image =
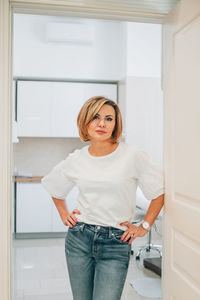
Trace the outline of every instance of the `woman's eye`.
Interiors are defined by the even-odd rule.
[[[99,119],[99,115],[95,115],[93,118],[93,120],[98,119]],[[114,120],[110,117],[107,117],[106,120],[107,121],[111,121]]]

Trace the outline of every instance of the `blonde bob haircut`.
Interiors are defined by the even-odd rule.
[[[112,143],[116,143],[121,136],[122,134],[122,116],[120,110],[118,106],[115,102],[110,99],[106,98],[102,96],[95,96],[90,98],[85,102],[80,111],[77,118],[77,124],[79,132],[79,135],[82,141],[87,142],[85,141],[89,141],[87,128],[88,124],[92,121],[94,117],[98,112],[104,104],[105,104],[109,105],[113,107],[115,111],[115,127],[112,133],[111,141]]]

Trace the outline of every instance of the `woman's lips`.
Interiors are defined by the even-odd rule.
[[[105,131],[97,130],[96,131],[97,133],[102,134],[107,133]]]

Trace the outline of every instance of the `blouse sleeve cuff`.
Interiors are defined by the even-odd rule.
[[[161,195],[164,194],[164,188],[161,188],[159,189],[155,192],[150,195],[149,199],[151,200],[155,199]]]

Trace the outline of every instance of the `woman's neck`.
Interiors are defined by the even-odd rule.
[[[88,150],[91,155],[96,156],[103,156],[109,154],[115,150],[118,146],[119,143],[117,142],[113,143],[109,142],[90,141],[90,144]]]

